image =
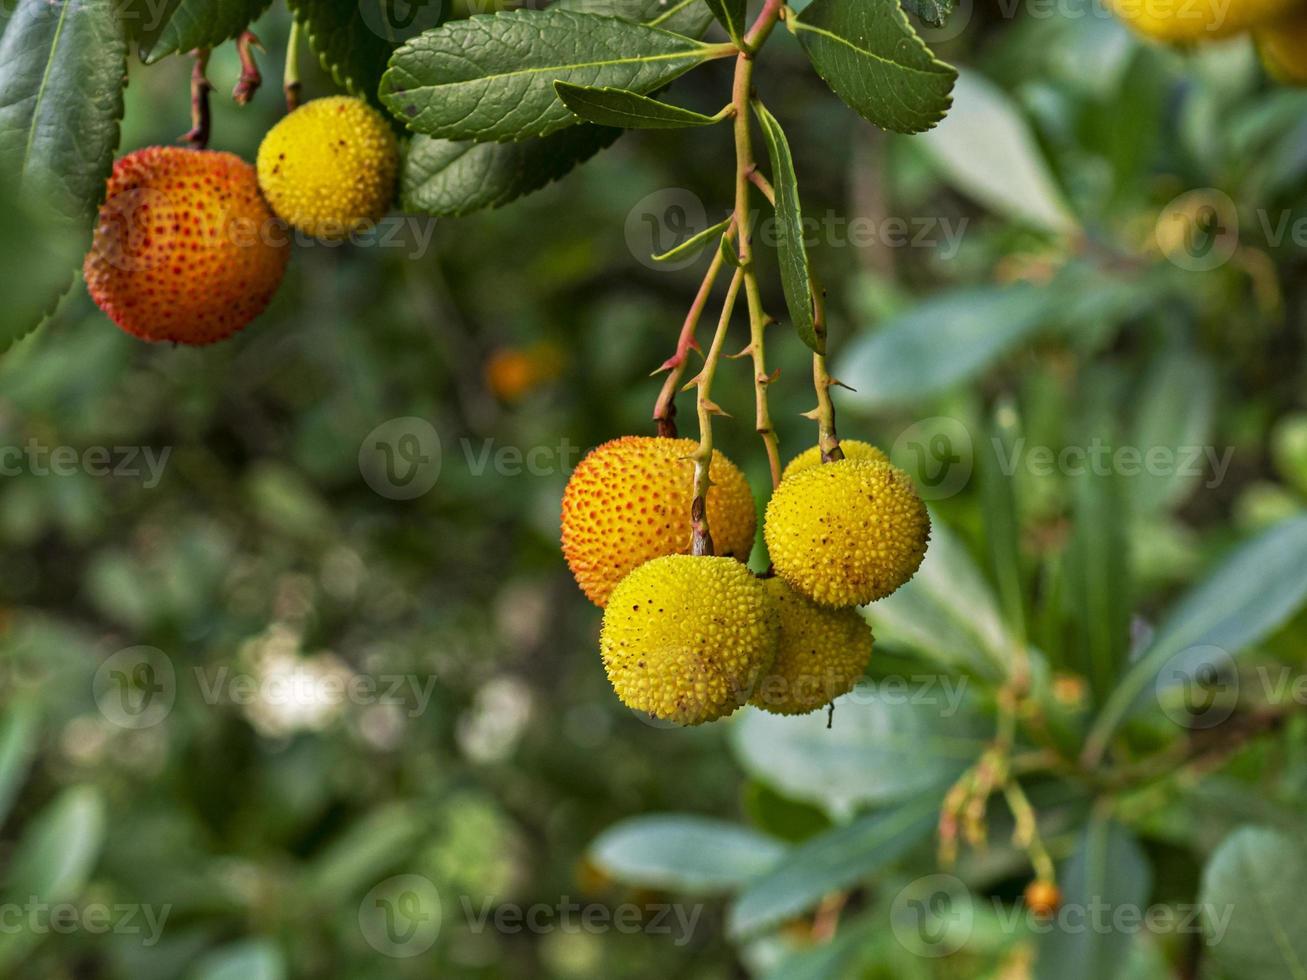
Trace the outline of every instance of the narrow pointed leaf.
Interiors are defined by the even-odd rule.
[[[839,97],[867,120],[885,129],[907,133],[921,132],[935,126],[949,109],[956,69],[936,59],[914,31],[898,3],[861,0],[815,0],[793,21],[793,28],[816,70]]]
[[[771,868],[787,850],[785,844],[741,825],[688,814],[657,814],[632,818],[610,827],[593,842],[589,850],[590,859],[613,878],[630,885],[671,890],[687,894],[704,894],[737,889]]]
[[[758,101],[754,106],[769,153],[775,197],[775,209],[777,232],[777,249],[783,290],[791,319],[800,337],[808,347],[820,354],[825,354],[825,336],[818,333],[815,321],[809,264],[804,238],[802,212],[798,192],[798,183],[787,138],[774,116]]]
[[[615,86],[643,94],[656,90],[722,51],[718,48],[663,30],[613,18],[555,9],[540,11],[521,10],[457,21],[418,36],[397,50],[382,83],[381,97],[390,110],[415,132],[453,140],[500,141],[546,135],[575,124],[578,119],[556,95],[555,80],[590,86]]]
[[[581,86],[559,81],[555,83],[555,90],[567,108],[580,118],[601,125],[632,129],[670,129],[712,125],[722,120],[619,88]]]

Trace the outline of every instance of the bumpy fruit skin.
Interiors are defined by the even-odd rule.
[[[579,586],[596,605],[605,607],[613,590],[630,572],[653,558],[689,552],[693,464],[688,458],[697,445],[692,439],[628,436],[598,446],[580,462],[568,482],[562,501],[562,551]],[[707,497],[707,515],[716,554],[746,561],[753,547],[757,519],[755,502],[742,471],[716,450],[710,464],[711,487]]]
[[[1286,84],[1307,85],[1307,9],[1300,13],[1255,31],[1254,37],[1260,54],[1269,74],[1277,80]]]
[[[861,440],[840,440],[840,446],[846,459],[862,459],[889,463],[889,459],[884,452],[877,447]],[[782,480],[804,470],[812,468],[822,464],[820,445],[815,445],[795,456],[785,468],[782,474]]]
[[[836,607],[862,605],[892,593],[915,573],[924,556],[929,536],[929,514],[906,473],[890,464],[868,460],[847,459],[804,470],[783,481],[773,495],[766,511],[765,538],[776,572],[797,590],[820,604]]]
[[[778,614],[761,580],[733,558],[670,555],[642,564],[617,586],[605,611],[601,636],[601,651],[606,672],[620,700],[628,707],[676,724],[693,725],[727,716],[747,701],[759,675],[769,667],[776,653],[779,631]]]
[[[834,609],[816,604],[791,588],[784,580],[774,577],[763,582],[779,616],[780,632],[775,661],[757,681],[749,703],[773,713],[788,715],[804,714],[822,707],[851,689],[863,674],[872,652],[873,638],[869,624],[855,609]]]
[[[1299,4],[1301,0],[1109,0],[1114,12],[1138,33],[1160,41],[1188,43],[1224,38],[1264,25],[1283,16]]]
[[[257,155],[258,181],[272,209],[288,223],[310,235],[327,240],[337,240],[372,224],[386,213],[394,196],[398,163],[398,146],[393,132],[382,115],[359,98],[336,96],[308,101],[277,123],[265,136]]]
[[[221,340],[241,330],[265,309],[281,282],[291,252],[276,228],[276,221],[260,194],[253,166],[230,153],[152,146],[129,154],[116,161],[83,269],[89,293],[98,306],[123,330],[145,340],[201,345]]]

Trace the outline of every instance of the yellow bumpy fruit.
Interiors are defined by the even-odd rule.
[[[862,459],[889,463],[889,459],[883,451],[867,442],[856,440],[840,440],[840,446],[846,459]],[[813,446],[794,457],[783,471],[782,480],[804,470],[817,466],[822,464],[820,445]]]
[[[1280,82],[1301,85],[1307,84],[1307,9],[1300,13],[1255,31],[1254,36],[1260,54],[1269,74]]]
[[[849,608],[834,609],[816,604],[790,587],[782,578],[765,579],[765,586],[779,615],[780,631],[776,659],[758,680],[749,703],[773,713],[791,715],[802,714],[821,708],[851,689],[863,674],[872,652],[873,639],[870,626],[857,610]]]
[[[930,528],[928,512],[907,474],[886,462],[848,459],[804,470],[781,482],[766,510],[765,538],[776,572],[798,591],[825,606],[859,606],[892,593],[915,573],[925,554]]]
[[[779,617],[762,581],[734,558],[670,555],[640,565],[615,588],[604,614],[600,648],[607,675],[620,700],[628,707],[676,724],[693,725],[725,717],[747,701],[760,674],[767,670],[777,652]]]
[[[689,456],[698,444],[692,439],[628,436],[600,445],[582,460],[570,478],[562,500],[562,551],[579,586],[596,605],[604,607],[614,587],[635,568],[656,557],[689,553],[693,466]],[[707,498],[707,516],[716,554],[746,561],[753,547],[757,518],[755,502],[743,473],[721,453],[714,451],[710,465],[711,486]]]
[[[1301,0],[1109,0],[1111,7],[1118,16],[1137,32],[1153,39],[1170,42],[1189,43],[1228,37],[1264,25],[1281,17],[1301,4]]]
[[[337,96],[312,100],[290,113],[267,132],[257,154],[258,182],[272,210],[286,222],[312,236],[336,241],[371,225],[386,213],[394,196],[399,154],[395,135],[382,115],[359,98]]]

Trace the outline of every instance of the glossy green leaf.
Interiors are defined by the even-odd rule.
[[[1099,756],[1120,724],[1163,693],[1166,683],[1178,683],[1210,658],[1232,656],[1269,635],[1307,602],[1307,517],[1299,515],[1281,522],[1242,546],[1171,609],[1146,650],[1131,665],[1103,707],[1087,739],[1085,751],[1090,759]],[[1165,667],[1168,680],[1158,681]]]
[[[937,124],[949,109],[951,92],[957,73],[952,67],[936,59],[914,31],[898,3],[869,3],[864,0],[814,0],[791,24],[815,69],[844,102],[872,123],[889,130],[907,133],[922,132]]]
[[[843,826],[834,828],[791,850],[772,870],[746,887],[728,913],[728,932],[737,937],[750,935],[771,927],[810,908],[832,891],[848,887],[874,874],[929,837],[937,825],[939,800],[934,794],[924,794],[898,807],[864,815]]]
[[[768,149],[775,195],[775,209],[777,232],[777,249],[782,286],[790,316],[797,333],[807,346],[818,353],[825,353],[825,335],[818,333],[815,321],[810,269],[807,255],[798,183],[787,138],[774,116],[759,102],[754,102],[754,108]]]
[[[741,43],[746,32],[746,0],[706,0],[707,5],[711,11],[715,20],[726,30],[728,34],[737,44]]]
[[[1243,827],[1223,841],[1204,869],[1200,900],[1204,910],[1203,923],[1212,956],[1231,980],[1307,980],[1307,907],[1300,899],[1307,887],[1307,860],[1302,841],[1280,830],[1258,827]]]
[[[553,86],[566,107],[581,119],[601,125],[632,129],[672,129],[712,125],[722,120],[681,107],[669,104],[623,89],[581,86],[559,81]]]
[[[856,389],[841,396],[846,403],[869,409],[895,404],[918,403],[928,396],[969,379],[1043,325],[1059,303],[1056,292],[1032,286],[969,286],[931,296],[855,341],[837,363],[833,374]]]
[[[901,0],[901,5],[909,12],[918,17],[923,21],[933,27],[943,27],[955,8],[955,0]]]
[[[690,895],[735,890],[773,867],[786,851],[785,844],[739,825],[691,815],[667,814],[633,818],[610,827],[593,842],[588,852],[592,861],[615,879],[636,886],[669,890]]]
[[[1041,229],[1057,232],[1072,232],[1079,226],[1055,181],[1028,124],[1006,93],[977,73],[965,71],[959,75],[953,98],[953,109],[942,123],[919,141],[952,184],[999,214]]]
[[[292,11],[303,25],[311,47],[335,82],[353,94],[377,102],[377,90],[391,55],[401,43],[438,24],[442,10],[441,0],[366,0],[360,3],[339,3],[334,0],[287,0]]]
[[[142,59],[150,64],[170,54],[185,53],[198,48],[212,48],[235,37],[248,27],[270,6],[271,0],[181,0],[153,43],[142,50]]]
[[[691,69],[722,52],[694,39],[632,22],[557,9],[538,11],[522,10],[452,22],[409,41],[394,54],[381,86],[382,101],[415,132],[453,140],[501,141],[546,135],[575,124],[577,119],[558,97],[553,82],[561,80],[589,86],[613,86],[644,94],[660,88]]]
[[[853,693],[836,699],[832,728],[828,728],[825,711],[794,717],[778,716],[750,709],[743,712],[731,731],[733,751],[747,771],[787,796],[818,804],[837,817],[850,813],[856,806],[894,803],[929,791],[955,779],[982,751],[989,727],[969,703],[965,678],[924,673],[920,676],[887,678],[879,682],[863,681]]]
[[[1123,928],[1117,923],[1126,915],[1142,916],[1150,893],[1152,874],[1146,856],[1128,829],[1109,819],[1096,819],[1087,824],[1071,858],[1059,870],[1058,880],[1065,909],[1077,912],[1056,917],[1049,930],[1038,938],[1034,975],[1037,980],[1099,980],[1120,975],[1139,930]]]
[[[38,735],[38,714],[35,703],[29,700],[19,700],[8,705],[0,722],[0,825],[2,825],[25,778],[36,750]]]
[[[556,10],[572,10],[596,16],[610,16],[645,24],[690,37],[701,37],[713,20],[713,15],[703,0],[680,0],[670,4],[662,0],[559,0],[550,7]]]
[[[723,235],[732,223],[732,218],[728,218],[692,236],[685,241],[665,252],[651,256],[653,261],[661,262],[674,261],[687,256],[703,248],[715,237]],[[721,247],[732,251],[730,243],[723,238],[721,242]]]

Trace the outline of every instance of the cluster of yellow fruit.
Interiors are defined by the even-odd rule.
[[[915,573],[924,556],[930,529],[928,514],[909,477],[867,442],[844,441],[842,460],[824,463],[816,446],[791,461],[766,508],[764,533],[775,575],[758,578],[745,565],[754,544],[757,516],[753,497],[742,472],[718,451],[711,456],[706,514],[718,555],[691,556],[689,526],[694,440],[627,436],[597,447],[581,461],[565,488],[562,509],[562,542],[565,558],[583,592],[604,611],[600,650],[609,680],[623,704],[657,718],[689,725],[725,717],[747,702],[778,714],[802,714],[821,707],[852,688],[867,666],[873,642],[869,626],[855,608],[892,593]]]
[[[1139,33],[1158,40],[1177,43],[1192,43],[1229,37],[1246,32],[1251,33],[1269,71],[1283,82],[1307,83],[1307,2],[1303,0],[1109,0],[1116,14]]]
[[[229,152],[154,146],[125,155],[115,163],[83,270],[91,297],[118,326],[141,339],[198,345],[219,341],[242,329],[265,309],[281,282],[289,257],[289,241],[281,221],[313,237],[337,241],[381,218],[393,200],[398,164],[398,144],[386,119],[360,99],[333,96],[311,101],[287,115],[266,134],[254,167]]]

